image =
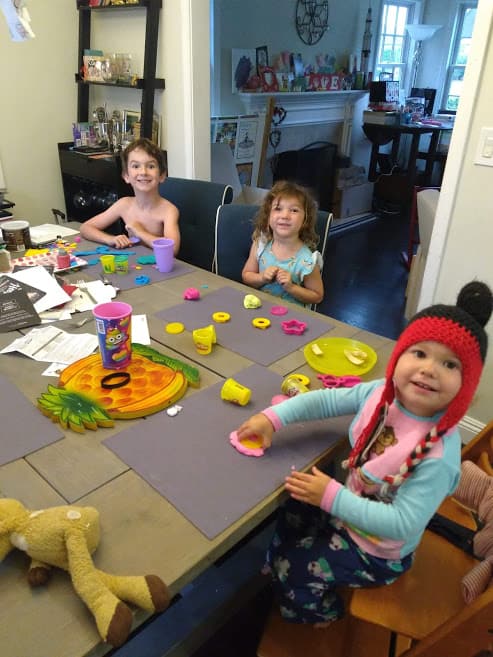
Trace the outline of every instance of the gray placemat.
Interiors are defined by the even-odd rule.
[[[6,377],[0,375],[0,415],[2,423],[0,446],[0,466],[23,457],[64,437],[60,429],[48,418],[42,415],[41,411],[24,396]]]
[[[149,256],[153,255],[152,249],[142,245],[137,245],[127,249],[113,250],[122,255],[129,254],[129,273],[124,275],[114,274],[107,274],[106,277],[110,280],[111,284],[123,290],[135,288],[140,286],[138,278],[144,276],[149,278],[149,284],[183,275],[193,271],[193,267],[183,262],[176,260],[173,270],[167,273],[162,273],[158,271],[154,265],[148,264],[139,265],[136,259],[140,256]],[[95,254],[80,256],[89,262],[88,272],[94,279],[98,278],[102,273],[102,266],[99,260],[99,256],[104,254]],[[84,240],[82,240],[74,252],[75,255],[88,251],[95,251],[100,245]],[[138,270],[134,268],[136,265],[142,268]],[[92,264],[93,260],[97,260],[96,264]]]
[[[309,315],[290,308],[288,314],[281,316],[273,316],[270,311],[273,306],[282,305],[280,299],[272,302],[262,301],[262,307],[254,310],[245,309],[243,305],[245,293],[231,287],[223,287],[202,297],[197,301],[186,301],[157,313],[156,316],[168,322],[182,322],[189,331],[211,324],[215,326],[218,344],[235,352],[254,362],[267,366],[324,334],[332,328],[331,324],[313,315]],[[285,334],[281,327],[281,321],[296,319],[307,323],[307,328],[301,336]],[[256,317],[266,317],[272,322],[268,329],[258,329],[252,326],[252,319]],[[231,315],[230,321],[223,323],[213,323],[212,313],[223,310]]]
[[[249,457],[241,454],[229,444],[229,434],[250,416],[268,406],[272,397],[280,392],[281,376],[258,365],[254,365],[234,375],[236,380],[252,389],[252,399],[246,407],[236,406],[220,399],[221,382],[182,401],[183,410],[173,418],[162,412],[149,417],[137,427],[133,426],[105,440],[104,444],[167,499],[203,533],[211,540],[283,483],[292,466],[301,469],[347,432],[350,420],[348,416],[286,427],[275,434],[273,446],[261,458]]]

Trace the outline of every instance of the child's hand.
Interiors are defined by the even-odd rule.
[[[278,268],[275,266],[268,266],[262,273],[262,277],[263,281],[267,283],[272,281],[275,279],[278,272]]]
[[[117,249],[121,249],[126,248],[132,245],[127,235],[121,234],[123,235],[111,236],[110,237],[111,241],[110,245]]]
[[[303,502],[311,504],[315,506],[320,506],[325,490],[331,479],[330,477],[322,472],[314,466],[312,469],[312,474],[308,473],[304,473],[293,470],[290,475],[285,478],[285,487],[293,499]]]
[[[272,443],[272,438],[274,431],[273,426],[268,418],[264,414],[260,413],[251,417],[238,428],[237,435],[239,440],[245,439],[256,435],[262,438],[262,446],[265,448],[269,448]]]
[[[291,273],[286,270],[279,268],[276,275],[276,279],[278,283],[284,287],[289,286],[292,282]]]

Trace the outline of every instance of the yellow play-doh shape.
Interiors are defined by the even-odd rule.
[[[180,322],[171,322],[166,325],[165,330],[168,334],[178,334],[183,332],[185,328],[184,324]]]
[[[262,329],[267,329],[271,324],[270,320],[267,318],[261,317],[257,317],[252,320],[252,324],[255,328]]]
[[[229,321],[231,317],[229,313],[220,311],[213,313],[212,316],[213,321],[217,322],[218,323],[225,323]]]
[[[259,308],[263,305],[262,304],[261,300],[256,296],[252,294],[248,294],[244,297],[244,301],[243,303],[245,308],[248,309],[254,309]]]

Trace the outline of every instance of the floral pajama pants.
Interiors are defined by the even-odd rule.
[[[372,556],[362,550],[357,546],[344,528],[341,521],[316,507],[290,499],[281,509],[274,534],[266,557],[273,576],[275,587],[280,597],[280,608],[282,616],[288,621],[300,623],[311,623],[324,622],[341,618],[344,613],[343,603],[335,587],[361,587],[378,586],[391,583],[412,565],[412,554],[401,560],[392,561]]]

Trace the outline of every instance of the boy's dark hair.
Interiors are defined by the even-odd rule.
[[[131,142],[124,150],[121,155],[122,167],[122,171],[126,172],[128,168],[128,162],[130,153],[137,149],[140,149],[146,152],[149,156],[154,158],[157,162],[161,174],[167,174],[167,169],[166,160],[163,152],[158,145],[146,138],[140,138]]]

